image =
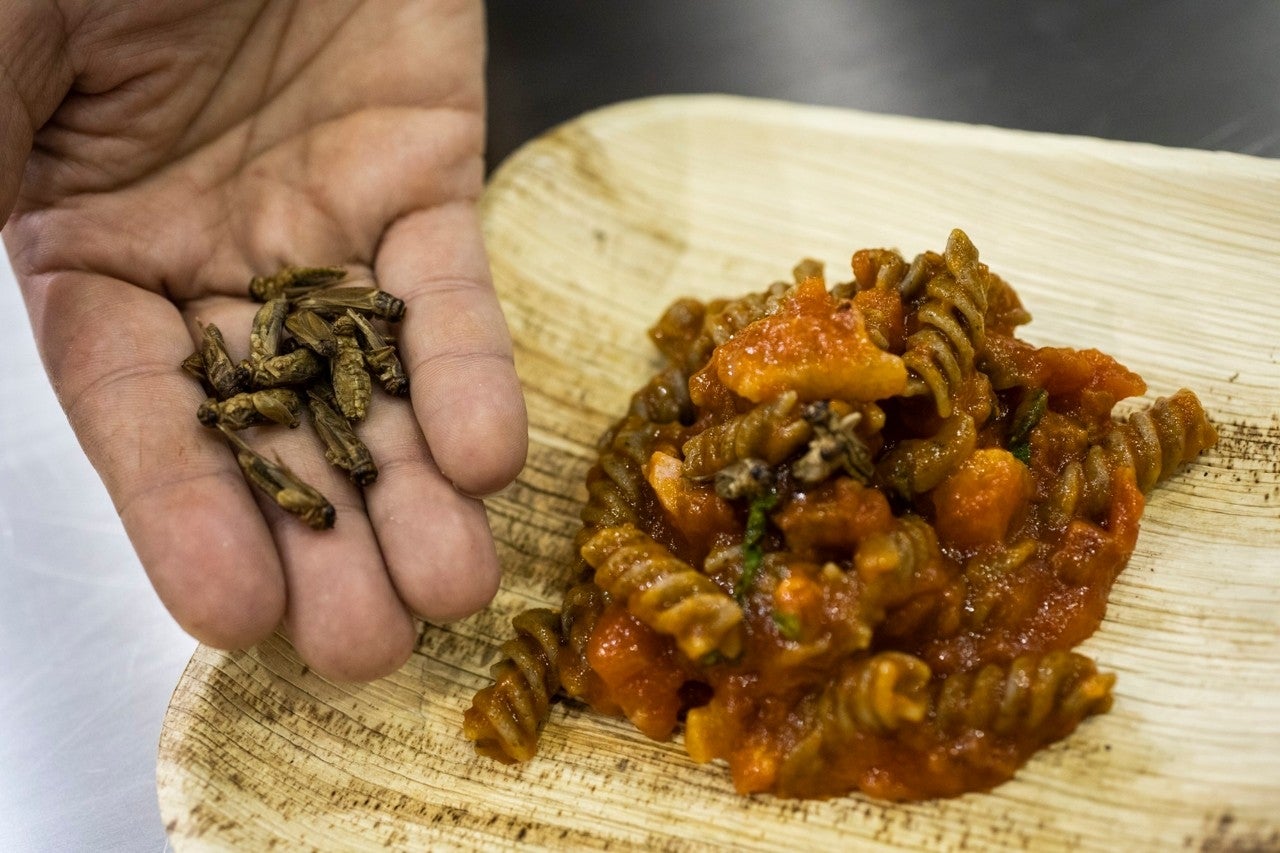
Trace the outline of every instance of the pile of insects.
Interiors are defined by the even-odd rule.
[[[199,349],[182,362],[182,368],[201,381],[209,397],[197,408],[197,419],[205,426],[222,432],[248,481],[268,495],[277,505],[317,530],[332,528],[337,517],[332,503],[280,461],[269,460],[251,448],[238,433],[250,427],[275,423],[294,429],[300,425],[304,406],[310,411],[313,430],[323,444],[328,461],[345,472],[362,489],[377,480],[378,469],[370,453],[357,434],[355,425],[364,420],[370,404],[374,376],[388,394],[399,397],[408,394],[408,380],[387,325],[403,319],[405,302],[373,286],[339,286],[348,274],[343,267],[289,267],[269,276],[251,278],[249,295],[262,304],[251,325],[248,358],[237,363],[229,354],[223,334],[213,322],[203,326]]]

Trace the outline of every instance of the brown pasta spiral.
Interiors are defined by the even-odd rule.
[[[760,404],[743,414],[699,432],[685,443],[683,468],[685,476],[696,479],[708,478],[729,464],[746,458],[758,458],[771,465],[783,460],[808,440],[812,432],[811,426],[798,410],[798,395],[793,391],[788,391],[771,401]]]
[[[946,267],[945,260],[942,255],[932,251],[927,251],[917,255],[907,269],[897,286],[901,297],[905,300],[915,299],[925,287],[930,280],[945,271]]]
[[[908,395],[932,394],[939,417],[949,417],[952,411],[951,392],[973,373],[975,360],[984,343],[987,305],[986,278],[978,264],[977,251],[964,233],[957,229],[950,235],[945,254],[948,274],[935,275],[925,286],[926,298],[916,313],[921,327],[909,337],[903,358],[911,377],[907,390]]]
[[[974,451],[978,437],[973,418],[966,414],[958,413],[947,418],[933,437],[904,440],[883,456],[876,466],[878,478],[905,499],[928,491],[940,484],[958,465]]]
[[[1182,464],[1193,459],[1203,450],[1216,442],[1217,435],[1195,393],[1183,388],[1172,396],[1158,399],[1147,409],[1135,412],[1126,419],[1115,422],[1098,444],[1090,446],[1083,458],[1070,461],[1063,469],[1049,502],[1049,508],[1058,526],[1063,525],[1073,517],[1096,518],[1105,511],[1112,493],[1114,472],[1124,466],[1134,470],[1138,488],[1145,493],[1169,476]]]
[[[587,657],[587,647],[598,619],[608,601],[607,597],[597,584],[587,581],[572,586],[566,594],[560,610],[560,631],[563,643],[559,661],[559,674],[562,691],[568,696],[575,698],[587,698],[599,692],[599,678],[590,667]]]
[[[580,515],[584,525],[574,541],[579,547],[593,531],[599,528],[638,522],[641,512],[653,509],[653,501],[647,490],[644,473],[646,464],[659,442],[662,431],[659,425],[637,416],[628,416],[606,435],[597,463],[588,471],[586,482],[588,499]]]
[[[775,311],[782,298],[791,290],[791,285],[777,281],[764,291],[751,293],[731,300],[718,300],[709,304],[700,338],[702,345],[709,341],[712,346],[719,346],[747,325]],[[695,345],[690,351],[699,352],[699,346]]]
[[[559,689],[558,663],[560,652],[560,615],[548,609],[530,609],[516,616],[512,622],[516,635],[502,646],[504,658],[490,668],[494,684],[479,691],[464,716],[464,735],[474,742],[477,753],[506,763],[528,760],[535,754],[539,735],[548,718],[552,699]]]
[[[697,299],[683,298],[675,301],[666,309],[654,326],[649,329],[649,336],[657,348],[671,364],[684,367],[691,371],[705,362],[709,356],[712,348],[710,340],[700,338],[707,309],[706,305]]]
[[[1170,397],[1158,399],[1148,409],[1132,413],[1125,422],[1117,423],[1104,439],[1104,445],[1120,463],[1134,467],[1138,488],[1146,494],[1158,482],[1166,478],[1181,464],[1195,458],[1201,451],[1215,443],[1217,435],[1197,397],[1189,389],[1181,389]]]
[[[1001,613],[1007,596],[1002,580],[1016,571],[1034,555],[1037,542],[1033,539],[1024,539],[1012,544],[1000,547],[997,551],[982,554],[970,560],[965,566],[964,575],[968,595],[963,612],[964,627],[977,628],[987,624]]]
[[[836,678],[825,687],[809,714],[805,734],[780,762],[776,784],[777,793],[782,796],[811,796],[815,781],[829,773],[833,757],[857,748],[859,735],[891,736],[903,726],[922,723],[930,707],[930,669],[924,662],[908,653],[889,651],[848,661],[842,665]]]
[[[856,553],[854,565],[867,587],[869,596],[873,594],[882,601],[893,601],[902,597],[901,590],[909,587],[910,580],[941,554],[936,534],[928,522],[916,515],[906,515],[898,519],[893,531],[872,535],[862,542]]]
[[[660,633],[674,637],[677,645],[688,658],[695,661],[714,651],[727,658],[734,658],[741,652],[743,639],[743,612],[736,602],[707,577],[672,555],[666,548],[631,524],[600,529],[583,544],[582,555],[596,571],[595,582],[614,599],[625,602],[630,614]]]
[[[657,424],[683,422],[692,417],[693,407],[689,397],[688,376],[680,367],[670,366],[654,375],[632,398],[629,411],[632,415]]]
[[[976,670],[951,674],[937,681],[931,714],[933,725],[941,732],[955,734],[976,730],[1007,736],[1035,734],[1042,743],[1063,736],[1087,716],[1107,711],[1112,703],[1111,690],[1115,675],[1099,673],[1090,659],[1072,652],[1052,651],[1047,653],[1023,655],[1006,664],[989,664]]]
[[[818,720],[828,731],[827,735],[846,738],[855,730],[878,734],[892,732],[903,725],[922,721],[929,708],[931,670],[925,662],[909,654],[896,651],[888,651],[853,660],[843,666],[840,674],[824,691],[818,705]]]
[[[854,565],[864,583],[864,619],[886,637],[901,638],[926,629],[937,638],[953,636],[962,626],[968,589],[966,579],[957,565],[943,554],[933,527],[920,516],[910,514],[900,517],[891,531],[874,535],[863,541],[855,554]]]

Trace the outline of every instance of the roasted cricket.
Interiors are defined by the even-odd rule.
[[[249,363],[250,369],[278,355],[288,306],[287,301],[281,297],[267,302],[260,308],[255,316],[250,332],[249,351]]]
[[[375,373],[384,389],[390,394],[400,397],[408,393],[408,381],[394,344],[378,331],[370,321],[360,313],[349,309],[347,315],[357,331],[366,362],[371,372]]]
[[[248,378],[246,369],[232,360],[228,352],[222,333],[216,325],[210,323],[203,328],[203,336],[199,353],[203,367],[204,377],[219,398],[225,399],[247,388]]]
[[[284,268],[271,276],[252,277],[249,286],[250,295],[258,301],[264,302],[284,296],[295,297],[314,289],[334,284],[346,277],[346,270],[342,267],[303,267],[291,266]]]
[[[351,420],[361,420],[365,417],[371,396],[371,382],[362,351],[355,337],[355,325],[345,313],[334,322],[333,329],[337,344],[337,352],[330,362],[330,369],[333,390],[339,409],[345,417]]]
[[[312,414],[315,431],[325,444],[327,461],[348,472],[353,482],[362,487],[369,485],[377,479],[378,470],[366,445],[358,438],[350,421],[338,411],[337,404],[329,390],[322,385],[318,384],[308,390],[308,403]]]
[[[286,327],[296,340],[320,356],[327,358],[335,357],[337,350],[337,341],[332,328],[327,321],[318,314],[308,309],[296,309],[288,316],[285,322]]]
[[[306,308],[327,316],[342,316],[349,309],[370,314],[392,322],[402,319],[405,309],[405,304],[402,300],[374,287],[343,287],[331,289],[318,290],[298,299],[295,305],[299,308]]]
[[[299,478],[285,465],[278,461],[273,463],[250,448],[233,430],[219,426],[224,436],[232,446],[238,463],[248,480],[274,500],[276,504],[286,511],[297,516],[315,530],[329,529],[334,525],[336,513],[331,503],[319,492]]]

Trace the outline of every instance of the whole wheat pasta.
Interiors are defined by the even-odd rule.
[[[599,443],[576,543],[582,559],[559,612],[536,610],[518,619],[491,688],[480,691],[463,727],[483,755],[528,760],[555,693],[607,714],[623,714],[649,737],[666,738],[684,720],[684,748],[695,762],[724,761],[739,792],[825,798],[856,790],[887,799],[920,799],[988,789],[1006,780],[1039,749],[1111,707],[1114,677],[1069,648],[1099,627],[1111,585],[1134,549],[1144,494],[1215,442],[1216,432],[1196,395],[1184,389],[1126,417],[1112,417],[1117,400],[1146,392],[1139,376],[1098,351],[1035,346],[1013,335],[1030,317],[1012,286],[982,263],[968,235],[956,229],[942,252],[919,252],[909,264],[896,249],[864,249],[852,255],[852,280],[828,287],[822,263],[805,258],[791,270],[795,284],[777,283],[735,299],[675,301],[649,332],[665,361]]]

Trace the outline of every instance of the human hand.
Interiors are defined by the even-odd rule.
[[[465,616],[489,602],[500,570],[479,495],[499,489],[519,472],[527,445],[525,414],[504,322],[491,286],[475,206],[483,181],[483,10],[479,0],[399,0],[129,4],[68,0],[61,13],[68,29],[55,75],[71,88],[37,136],[5,236],[49,376],[79,440],[104,481],[155,590],[180,624],[200,641],[224,648],[251,646],[281,625],[305,661],[327,677],[364,680],[395,670],[410,654],[416,634],[411,613],[438,621]],[[325,462],[319,443],[304,431],[265,430],[250,441],[265,456],[277,455],[335,504],[336,528],[315,532],[252,492],[220,436],[194,420],[203,392],[177,366],[194,348],[201,323],[216,322],[238,359],[255,309],[246,292],[248,279],[286,264],[346,264],[408,303],[398,343],[410,377],[412,408],[377,399],[360,431],[379,464],[381,476],[363,495]]]

